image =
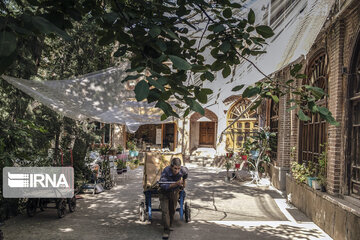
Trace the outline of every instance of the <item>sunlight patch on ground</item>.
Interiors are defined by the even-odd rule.
[[[58,229],[62,232],[72,232],[75,230],[71,228],[60,228]]]

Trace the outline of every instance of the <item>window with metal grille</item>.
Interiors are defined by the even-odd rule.
[[[357,51],[356,68],[351,71],[353,71],[351,81],[349,85],[350,89],[350,118],[351,122],[350,127],[350,144],[351,148],[350,163],[350,168],[347,174],[349,179],[350,195],[359,199],[360,199],[360,55],[360,43]]]
[[[300,163],[305,163],[312,162],[317,165],[320,153],[324,150],[322,146],[326,143],[327,127],[326,121],[320,118],[319,114],[314,114],[306,113],[310,118],[308,122],[300,121],[300,134],[299,159]],[[303,81],[303,85],[309,85],[321,88],[326,94],[328,90],[327,67],[327,58],[324,51],[316,56],[310,63],[308,68],[307,73],[308,78]],[[322,99],[318,100],[317,104],[320,106],[327,107],[327,98],[325,95]]]
[[[271,101],[270,108],[270,132],[272,132],[276,133],[276,136],[275,136],[270,139],[271,156],[270,156],[272,161],[276,161],[277,159],[277,146],[278,132],[278,128],[279,110],[279,103],[275,103],[272,99]]]
[[[250,110],[231,127],[226,131],[226,149],[229,151],[238,152],[242,151],[243,145],[248,137],[252,136],[256,132],[258,127],[257,114],[256,110]],[[246,108],[250,102],[249,100],[245,99],[241,99],[233,105],[228,112],[227,117],[227,125],[230,125]]]

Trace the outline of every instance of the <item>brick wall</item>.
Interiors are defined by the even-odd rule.
[[[289,162],[290,158],[290,142],[291,128],[290,115],[291,113],[287,110],[290,106],[289,101],[290,97],[288,94],[279,98],[279,110],[278,131],[277,162],[277,166],[280,167],[286,167],[286,168],[290,166]],[[284,71],[282,71],[281,78],[286,80],[285,81],[290,79],[288,76],[287,71],[289,69],[284,69]]]
[[[307,55],[306,59],[312,59],[320,49],[325,47],[329,59],[328,88],[328,107],[334,117],[341,125],[337,127],[332,125],[328,125],[328,134],[327,138],[328,146],[328,184],[327,189],[329,193],[334,195],[339,194],[347,194],[347,186],[346,167],[347,155],[349,151],[347,139],[348,123],[347,83],[348,79],[347,75],[343,73],[344,66],[349,70],[351,56],[353,55],[354,47],[357,36],[359,32],[360,14],[360,9],[358,4],[354,0],[354,4],[340,14],[341,16],[331,18],[331,22],[327,24],[328,28],[323,30]],[[295,115],[297,111],[293,111],[290,115],[290,128],[291,132],[290,139],[290,145],[299,147],[299,122]],[[281,131],[287,131],[286,127]]]
[[[329,65],[330,71],[328,83],[328,91],[329,95],[328,102],[328,107],[336,121],[340,122],[340,126],[328,125],[328,182],[327,189],[329,193],[334,194],[339,193],[340,185],[341,161],[340,155],[341,149],[341,128],[345,126],[341,123],[342,115],[342,103],[343,99],[342,88],[342,76],[343,56],[344,40],[345,30],[343,20],[338,20],[333,26],[328,35],[329,36],[328,43],[328,47]]]

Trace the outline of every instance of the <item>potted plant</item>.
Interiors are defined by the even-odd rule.
[[[292,176],[297,182],[302,183],[306,183],[307,179],[307,178],[309,175],[307,167],[306,168],[305,164],[300,164],[294,161],[292,162],[291,163],[291,174]]]
[[[123,172],[124,163],[122,159],[117,159],[117,163],[116,161],[117,165],[117,172],[118,174],[122,174]]]
[[[317,180],[319,185],[322,192],[326,192],[327,176],[327,144],[322,144],[321,147],[324,148],[324,151],[322,151],[319,157],[318,161],[319,165],[318,180]]]
[[[316,175],[316,171],[314,163],[311,160],[310,162],[309,160],[308,165],[306,169],[308,177],[307,175],[307,182],[308,186],[312,188],[312,183],[315,179],[316,182],[317,178]]]
[[[117,154],[121,154],[122,153],[124,149],[122,145],[118,145],[117,148]]]
[[[133,160],[128,162],[128,164],[131,170],[132,170],[136,169],[139,165],[139,160],[137,159],[133,159]]]
[[[127,144],[127,148],[129,151],[129,155],[130,157],[134,157],[137,156],[138,152],[137,154],[136,147],[136,145],[134,141],[128,141]]]
[[[240,169],[242,157],[240,152],[239,154],[239,160],[238,158],[236,159],[234,168],[238,170],[239,169]]]

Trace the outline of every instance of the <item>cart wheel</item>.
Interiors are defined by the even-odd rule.
[[[41,211],[44,211],[47,206],[47,199],[40,199],[39,203],[39,207]]]
[[[141,202],[139,206],[139,217],[140,221],[145,222],[146,218],[146,211],[144,202]]]
[[[58,217],[61,218],[63,218],[65,216],[66,210],[66,203],[65,199],[60,199],[62,200],[58,200],[56,205]]]
[[[185,220],[186,222],[190,222],[191,220],[191,210],[189,205],[186,201],[185,205],[185,209],[184,207],[185,213]]]
[[[76,209],[76,198],[74,195],[72,198],[68,199],[69,210],[70,212],[74,212]]]
[[[29,217],[33,217],[35,215],[37,207],[37,199],[28,199],[26,207],[27,210],[27,214]]]

